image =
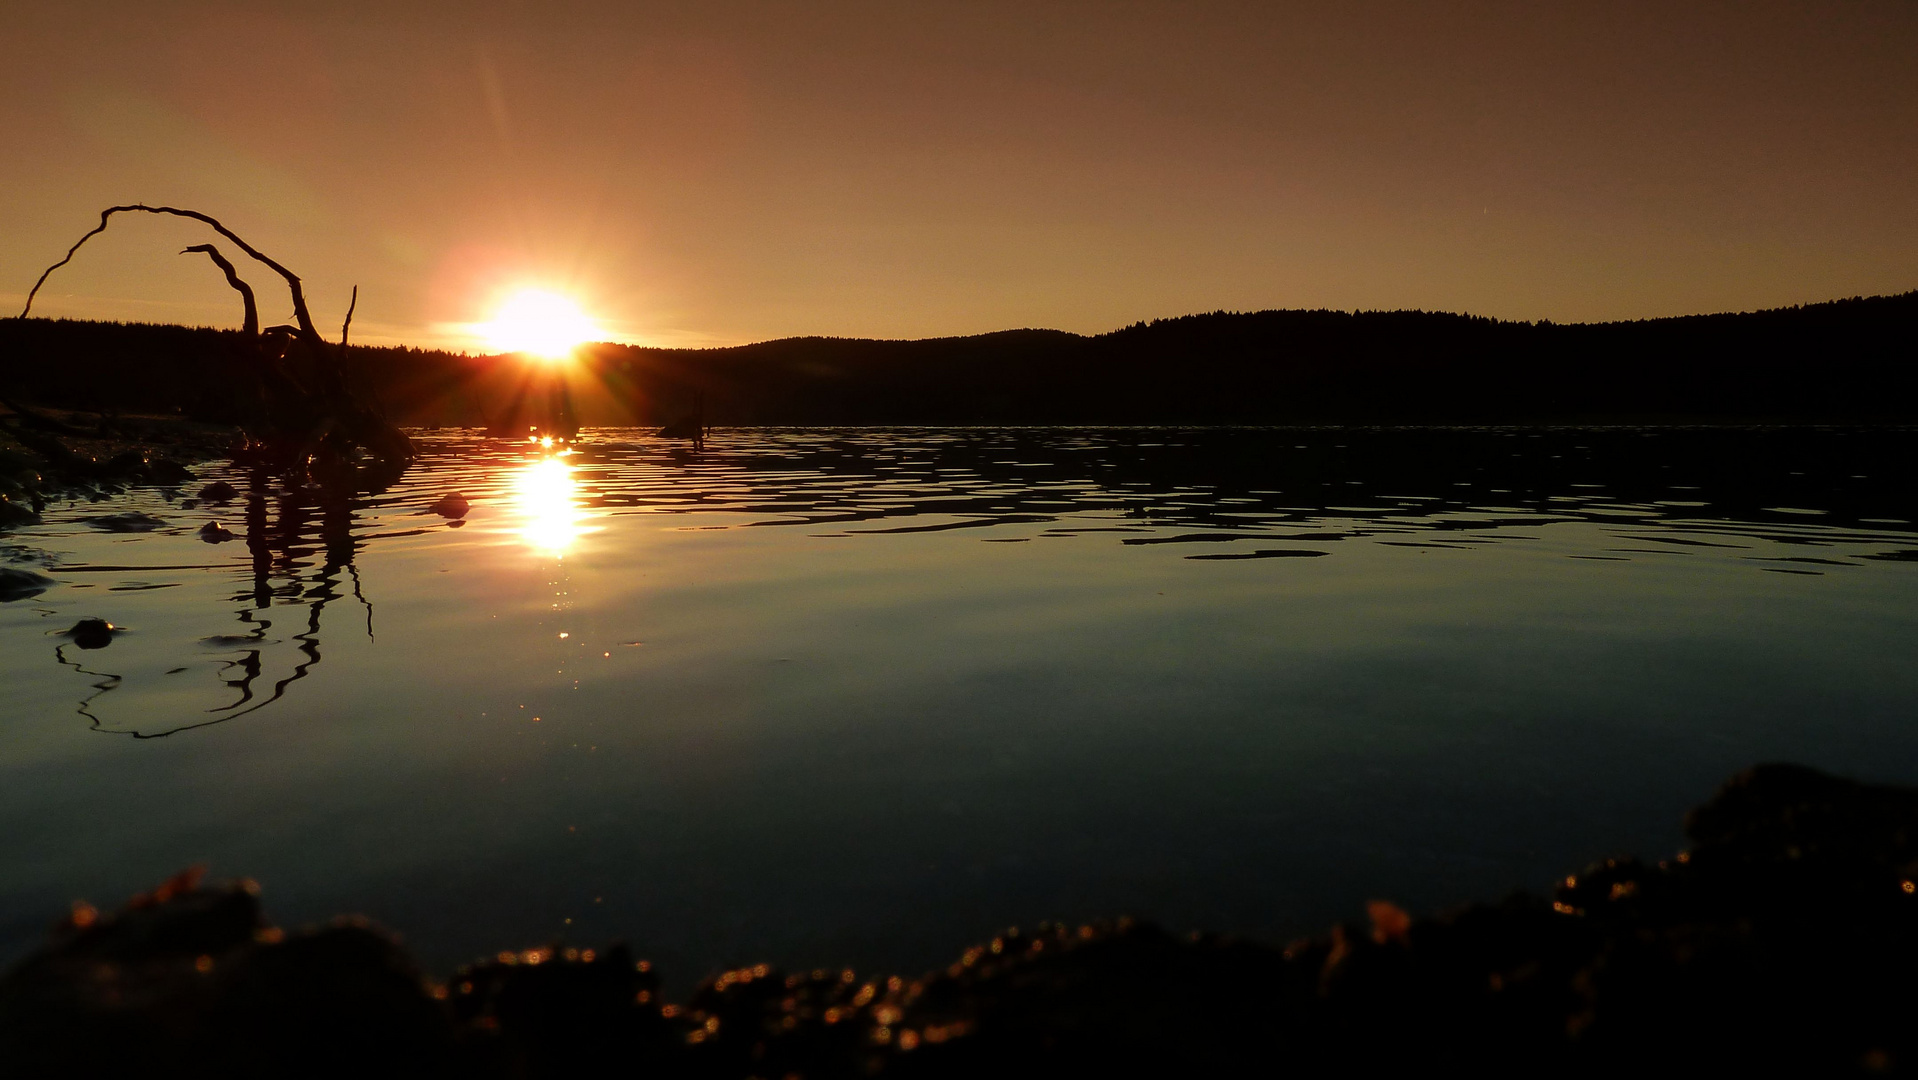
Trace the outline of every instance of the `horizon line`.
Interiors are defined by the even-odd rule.
[[[959,340],[1022,333],[1046,333],[1087,340],[1189,319],[1255,316],[1273,314],[1320,314],[1356,317],[1367,315],[1420,315],[1483,320],[1495,325],[1567,328],[1630,325],[1707,318],[1747,316],[1794,311],[1846,303],[1895,300],[1918,297],[1918,287],[1897,292],[1831,298],[1780,306],[1595,321],[1561,322],[1547,318],[1532,320],[1506,319],[1463,311],[1432,310],[1421,308],[1265,308],[1250,310],[1217,309],[1141,319],[1104,331],[1088,334],[1048,327],[1026,326],[966,333],[910,337],[866,337],[817,333],[784,335],[720,345],[686,346],[658,345],[610,339],[581,343],[580,349],[608,346],[666,352],[716,352],[785,342],[806,340],[903,344]],[[0,322],[23,321],[66,322],[237,332],[237,328],[211,325],[68,316],[4,315]],[[389,339],[382,343],[359,342],[357,347],[374,349],[401,348],[478,358],[514,355],[506,352],[487,352]],[[1,303],[25,294],[0,294]]]

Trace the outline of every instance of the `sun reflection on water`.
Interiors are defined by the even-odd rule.
[[[515,507],[522,520],[520,534],[536,551],[555,556],[564,555],[586,529],[584,525],[585,516],[577,499],[578,483],[570,463],[565,460],[566,452],[524,463],[514,481]]]

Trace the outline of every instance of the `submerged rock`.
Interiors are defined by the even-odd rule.
[[[237,497],[241,493],[233,484],[223,480],[219,480],[208,484],[201,489],[196,496],[201,500],[211,502],[222,502],[229,501]]]
[[[30,503],[18,501],[9,496],[0,496],[0,529],[40,523],[41,519],[40,515]]]
[[[445,495],[428,507],[429,512],[453,519],[463,518],[470,510],[470,502],[460,493],[455,492]]]
[[[429,988],[387,937],[358,923],[285,936],[265,925],[249,885],[203,888],[188,874],[108,917],[79,905],[46,946],[0,981],[0,1066],[26,1075],[169,1071],[186,1063],[218,1072],[314,1074],[328,1069],[460,1076],[871,1077],[1487,1074],[1491,1075],[1818,1075],[1911,1070],[1918,1062],[1918,984],[1918,790],[1861,785],[1788,765],[1743,772],[1687,819],[1693,850],[1659,864],[1612,858],[1560,882],[1549,897],[1525,895],[1416,920],[1389,902],[1370,903],[1366,918],[1282,948],[1210,936],[1179,937],[1133,921],[1008,931],[921,978],[862,978],[849,970],[786,974],[762,964],[706,981],[683,1003],[663,1003],[653,969],[624,951],[545,947],[497,954]]]
[[[0,602],[11,602],[36,596],[57,584],[55,580],[37,573],[13,567],[0,567]]]
[[[91,527],[102,531],[120,533],[153,531],[164,527],[167,523],[162,519],[152,515],[138,512],[126,512],[118,514],[102,515],[84,519],[84,523]]]
[[[235,534],[216,521],[208,521],[198,531],[199,538],[208,543],[221,543],[235,539]]]

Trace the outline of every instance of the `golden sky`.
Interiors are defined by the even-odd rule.
[[[506,289],[527,284],[573,295],[613,337],[643,344],[722,344],[800,334],[921,337],[1035,326],[1096,333],[1140,319],[1224,308],[1425,308],[1564,322],[1740,309],[1918,288],[1918,2],[1838,0],[1822,3],[1145,3],[853,3],[139,3],[9,4],[0,43],[0,298],[13,311],[35,277],[113,202],[171,203],[208,211],[307,277],[317,319],[335,325],[357,283],[356,339],[456,345]],[[238,325],[237,304],[211,265],[172,253],[210,238],[177,221],[120,220],[50,282],[37,314]],[[284,317],[269,279],[255,275],[269,320]]]

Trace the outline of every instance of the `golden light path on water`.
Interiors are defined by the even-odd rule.
[[[513,481],[514,508],[521,521],[519,532],[528,545],[540,553],[556,557],[563,556],[583,533],[591,530],[584,524],[586,516],[578,503],[578,482],[568,461],[570,450],[523,463]]]

